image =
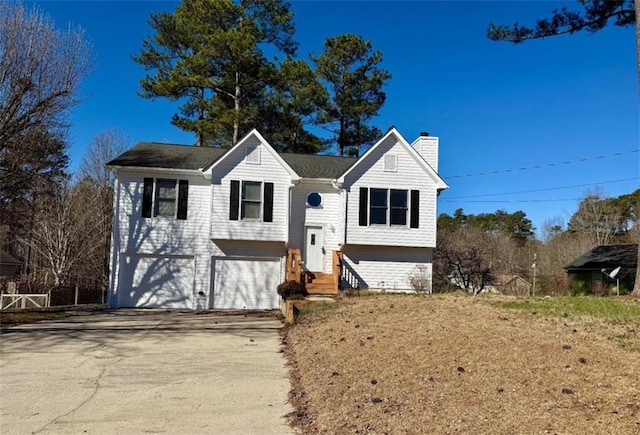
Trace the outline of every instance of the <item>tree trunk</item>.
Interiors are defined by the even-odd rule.
[[[636,242],[638,245],[638,250],[635,281],[634,288],[632,294],[640,298],[640,216],[640,204],[636,204],[636,222],[634,223],[636,236]],[[638,76],[638,89],[639,93],[638,96],[640,102],[640,0],[635,0],[636,35],[637,60]]]
[[[234,107],[235,115],[234,119],[233,132],[233,140],[232,147],[236,144],[239,139],[239,128],[240,110],[240,106],[241,90],[239,80],[239,74],[236,70],[235,77],[235,88]]]

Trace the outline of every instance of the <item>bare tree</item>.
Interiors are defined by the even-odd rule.
[[[78,90],[81,80],[89,72],[91,64],[90,49],[80,28],[69,27],[66,31],[60,31],[55,28],[52,19],[37,8],[27,12],[19,2],[0,2],[0,144],[13,143],[15,138],[34,127],[39,127],[51,132],[63,129],[67,126],[68,109],[78,102]]]
[[[114,177],[111,169],[107,167],[107,163],[126,150],[129,145],[129,139],[124,133],[114,128],[110,128],[99,134],[94,138],[84,156],[78,172],[79,182],[92,187],[96,201],[94,218],[96,225],[96,231],[93,235],[92,243],[99,246],[94,253],[94,257],[85,263],[84,273],[101,281],[103,285],[107,285],[109,265],[111,233],[113,214],[113,185]]]
[[[436,277],[441,287],[443,283],[449,282],[473,294],[478,294],[484,289],[486,284],[491,283],[493,278],[492,270],[493,250],[490,241],[491,235],[475,228],[460,228],[453,232],[438,232],[438,245],[434,254],[434,264]]]
[[[113,186],[113,171],[107,167],[107,163],[122,153],[129,147],[130,141],[126,134],[113,127],[111,127],[105,131],[98,134],[90,144],[82,160],[77,176],[79,180],[86,179],[92,179],[102,187],[106,188]]]
[[[605,198],[604,193],[598,188],[592,191],[588,191],[580,203],[576,212],[571,218],[568,225],[568,230],[573,233],[580,233],[588,235],[591,239],[593,244],[598,245],[603,245],[610,244],[619,229],[621,218],[621,214],[619,209],[615,205],[614,199]]]
[[[64,31],[56,29],[51,18],[37,8],[25,9],[20,2],[5,1],[0,3],[0,209],[3,223],[9,225],[4,242],[19,246],[18,239],[25,240],[38,213],[39,205],[58,190],[68,180],[65,172],[68,162],[66,151],[66,139],[69,109],[79,101],[78,93],[81,80],[91,69],[90,49],[80,28],[70,27]],[[28,266],[29,249],[22,249],[23,257]]]
[[[99,208],[98,199],[92,190],[92,186],[80,183],[72,188],[63,188],[54,196],[48,199],[45,205],[35,218],[27,237],[23,240],[43,262],[46,269],[53,277],[52,285],[57,286],[62,284],[66,279],[71,277],[78,267],[84,262],[93,257],[96,250],[101,248],[94,241],[95,234],[99,231],[100,221],[95,218],[96,212]]]

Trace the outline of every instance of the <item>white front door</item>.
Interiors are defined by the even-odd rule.
[[[304,262],[307,269],[312,272],[322,272],[323,270],[324,257],[323,248],[323,227],[306,227],[305,232],[305,237],[306,241],[305,246],[305,258]]]

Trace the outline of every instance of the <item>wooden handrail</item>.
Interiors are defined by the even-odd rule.
[[[342,251],[334,250],[333,253],[333,264],[332,271],[335,289],[337,294],[339,293],[340,289],[340,285],[342,273],[342,269],[343,255]]]
[[[292,281],[301,282],[302,272],[302,260],[301,253],[300,249],[288,249],[287,253],[286,276],[287,281]]]

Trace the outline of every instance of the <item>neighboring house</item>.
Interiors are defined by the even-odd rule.
[[[0,250],[0,276],[11,277],[15,277],[19,275],[22,267],[22,262],[10,255]]]
[[[359,159],[299,154],[278,154],[255,129],[229,150],[153,143],[140,143],[108,164],[116,172],[109,300],[111,307],[154,307],[204,309],[271,309],[280,306],[276,288],[285,278],[287,251],[296,248],[301,250],[305,270],[318,275],[332,272],[334,251],[341,251],[343,277],[349,285],[372,289],[411,290],[410,276],[417,272],[431,276],[432,255],[436,242],[436,199],[440,191],[448,187],[437,173],[438,138],[423,134],[411,145],[393,127]]]
[[[573,281],[574,291],[578,292],[583,291],[591,293],[598,293],[609,284],[615,284],[618,278],[622,290],[632,290],[634,283],[637,265],[638,244],[629,244],[625,245],[604,245],[598,246],[587,252],[565,267],[567,272]],[[620,271],[613,280],[609,279],[602,270],[609,274],[620,266]]]

